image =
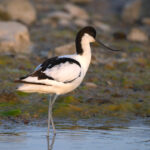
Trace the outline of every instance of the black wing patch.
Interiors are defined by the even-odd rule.
[[[48,85],[43,83],[33,82],[29,82],[21,80],[16,80],[13,82],[19,83],[30,84],[39,85],[43,85],[50,86],[52,85]]]
[[[80,63],[77,61],[71,58],[63,57],[58,58],[60,57],[54,57],[49,59],[48,59],[41,64],[40,68],[31,74],[24,77],[22,77],[21,76],[20,81],[30,76],[35,77],[37,77],[39,81],[40,80],[47,79],[52,80],[56,80],[52,77],[48,76],[44,73],[43,73],[46,69],[50,69],[54,67],[63,63],[69,62],[71,64],[75,63],[76,64],[80,67],[81,67]],[[64,82],[65,83],[69,83],[73,82],[76,78],[74,79],[73,80]],[[80,77],[81,72],[79,75]],[[17,81],[19,81],[18,79]]]
[[[48,59],[40,66],[42,67],[41,71],[45,71],[48,67],[48,69],[52,68],[57,65],[61,65],[59,64],[69,62],[70,64],[74,63],[78,65],[80,67],[81,67],[80,63],[77,61],[71,58],[64,57],[60,58],[59,57],[55,57],[53,58]]]
[[[54,80],[54,78],[48,76],[40,70],[38,70],[31,75],[30,76],[34,77],[38,77],[39,80],[47,79],[52,80]]]
[[[47,79],[54,80],[54,78],[48,76],[44,73],[43,72],[47,69],[49,69],[61,64],[62,63],[64,63],[69,62],[70,64],[74,63],[81,67],[80,63],[77,61],[71,58],[64,57],[60,58],[58,57],[55,57],[48,59],[44,62],[42,63],[44,64],[42,64],[40,69],[36,71],[32,74],[30,76],[34,77],[38,77],[39,80]]]
[[[58,62],[59,58],[58,57],[54,57],[49,59],[48,59],[42,63],[41,68],[41,69],[39,70],[44,71],[52,65],[53,66],[54,66],[58,63],[55,62]],[[51,68],[52,68],[52,67],[51,66]]]

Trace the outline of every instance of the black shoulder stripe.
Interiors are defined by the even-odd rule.
[[[80,63],[77,61],[71,58],[64,57],[60,58],[58,57],[55,57],[48,59],[41,65],[41,69],[39,70],[44,71],[48,68],[50,68],[48,69],[55,67],[53,66],[59,65],[59,64],[68,62],[72,64],[73,63],[74,63],[81,67]]]
[[[62,63],[70,62],[68,63],[72,64],[75,63],[76,64],[80,67],[81,67],[80,63],[77,61],[71,58],[63,57],[61,58],[59,58],[54,62],[47,67],[50,68],[51,68]]]
[[[57,62],[58,57],[54,57],[49,59],[48,59],[42,63],[41,67],[41,71],[43,71],[47,69],[49,65],[54,64],[55,64],[56,60]]]

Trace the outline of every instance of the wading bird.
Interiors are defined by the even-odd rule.
[[[75,42],[76,42],[76,54],[71,55],[67,55],[55,57],[45,60],[43,63],[36,67],[34,71],[30,74],[24,77],[22,77],[18,80],[15,81],[21,83],[22,83],[18,88],[19,91],[28,92],[30,93],[35,92],[42,93],[53,94],[53,96],[51,95],[49,100],[48,121],[48,129],[47,136],[49,137],[50,122],[51,124],[53,129],[53,133],[56,134],[55,126],[53,121],[52,112],[52,107],[55,101],[58,96],[69,92],[72,91],[78,87],[81,83],[85,76],[91,61],[91,50],[90,43],[96,43],[110,50],[115,51],[119,51],[110,48],[106,46],[102,43],[100,41],[96,41],[96,31],[93,27],[87,26],[80,30],[77,34]]]

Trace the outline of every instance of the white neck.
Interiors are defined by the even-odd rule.
[[[80,54],[81,59],[80,60],[81,64],[84,68],[85,73],[86,73],[91,61],[91,49],[89,39],[86,35],[84,37],[83,35],[81,42],[81,46],[83,50],[83,52],[81,56]]]

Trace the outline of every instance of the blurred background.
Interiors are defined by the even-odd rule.
[[[80,87],[69,94],[60,96],[54,105],[53,114],[58,133],[54,147],[55,150],[59,150],[63,148],[66,150],[74,150],[78,149],[83,150],[97,150],[101,149],[106,150],[110,149],[120,150],[120,145],[122,150],[136,150],[140,149],[145,150],[149,150],[150,144],[149,134],[150,120],[150,0],[0,0],[0,149],[7,150],[13,149],[18,150],[37,150],[46,149],[46,138],[42,135],[46,135],[47,128],[48,96],[43,94],[29,94],[15,91],[17,86],[13,81],[18,78],[32,72],[35,67],[46,59],[53,56],[58,55],[71,54],[75,52],[75,44],[74,42],[76,34],[81,28],[89,25],[95,27],[97,34],[97,38],[110,47],[116,49],[123,50],[119,52],[111,52],[101,48],[96,48],[92,47],[92,61],[86,77]]]
[[[27,124],[39,120],[45,120],[46,124],[48,106],[47,95],[37,94],[29,94],[15,91],[17,85],[13,81],[17,78],[25,75],[32,71],[36,66],[47,58],[56,55],[71,54],[75,52],[75,47],[74,42],[77,31],[83,27],[88,25],[96,27],[97,33],[97,38],[110,47],[124,50],[120,52],[110,52],[100,48],[92,48],[92,63],[85,79],[81,86],[76,90],[64,96],[60,96],[54,107],[54,115],[56,119],[63,119],[77,121],[81,119],[90,119],[97,118],[101,123],[105,123],[109,120],[111,124],[119,120],[127,122],[139,118],[150,118],[150,40],[150,1],[148,0],[68,0],[70,1],[62,0],[0,0],[0,86],[0,123],[5,125],[5,121],[12,121]]]

